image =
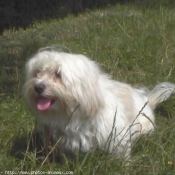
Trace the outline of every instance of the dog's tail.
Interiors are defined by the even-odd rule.
[[[173,94],[175,94],[175,84],[168,82],[165,82],[161,83],[155,86],[155,87],[151,92],[150,90],[147,94],[148,99],[148,103],[152,109],[154,109],[158,106],[157,105],[166,100]]]

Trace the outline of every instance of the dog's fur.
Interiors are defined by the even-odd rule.
[[[27,104],[36,117],[38,125],[47,140],[45,144],[47,145],[49,139],[53,139],[55,143],[59,140],[59,143],[66,149],[74,151],[80,151],[85,152],[96,149],[101,149],[115,156],[130,157],[131,143],[140,135],[154,130],[155,120],[153,111],[157,105],[168,98],[171,94],[175,93],[175,84],[167,82],[159,84],[151,91],[147,91],[144,89],[136,89],[127,84],[112,80],[110,76],[101,71],[97,63],[82,55],[72,54],[62,52],[42,50],[27,62],[26,67],[26,81],[24,87],[24,94]]]

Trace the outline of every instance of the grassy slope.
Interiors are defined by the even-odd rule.
[[[174,174],[175,168],[175,114],[173,98],[163,104],[156,110],[157,124],[157,130],[150,136],[145,136],[138,141],[134,146],[131,165],[125,167],[123,162],[119,160],[113,160],[110,156],[99,153],[90,154],[78,157],[76,162],[67,161],[63,164],[52,163],[41,165],[45,158],[36,156],[36,150],[29,151],[27,148],[34,125],[34,121],[33,116],[26,112],[21,95],[24,67],[26,60],[41,47],[52,45],[57,45],[61,47],[66,47],[73,52],[85,54],[89,57],[99,62],[105,71],[111,74],[115,79],[129,83],[135,86],[142,85],[150,87],[159,82],[164,81],[170,81],[175,83],[175,53],[175,11],[172,9],[161,8],[153,9],[144,9],[132,6],[123,6],[117,5],[83,14],[77,17],[69,16],[62,20],[56,20],[44,21],[41,23],[36,22],[32,28],[26,30],[12,31],[6,31],[0,38],[0,124],[0,171],[15,170],[40,170],[45,171],[49,170],[74,171],[74,174],[84,174],[88,175],[97,174],[122,174],[141,175],[156,174],[169,175]],[[23,152],[24,156],[17,154],[17,152]]]

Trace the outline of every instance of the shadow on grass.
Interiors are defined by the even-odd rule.
[[[65,17],[69,14],[71,13],[76,15],[83,12],[87,10],[91,10],[95,8],[102,8],[108,5],[123,4],[127,3],[132,4],[137,6],[150,7],[158,7],[161,5],[168,5],[171,7],[175,3],[171,0],[154,0],[154,2],[151,0],[143,1],[145,0],[87,0],[89,1],[83,0],[59,0],[61,1],[55,0],[22,0],[24,1],[18,0],[5,0],[7,1],[0,2],[0,14],[1,18],[0,23],[0,33],[1,35],[4,29],[14,28],[19,29],[17,28],[22,28],[26,29],[28,27],[32,27],[35,20],[39,21],[42,20],[56,19],[60,18],[61,19]]]
[[[10,156],[14,157],[21,160],[24,160],[27,154],[34,153],[36,156],[36,161],[37,159],[39,163],[53,163],[51,162],[62,164],[68,159],[72,161],[75,161],[75,154],[69,151],[64,151],[61,149],[55,149],[52,153],[51,149],[54,148],[50,145],[47,150],[45,149],[43,145],[43,141],[41,136],[39,132],[35,131],[34,131],[30,139],[30,142],[26,136],[16,137],[13,142],[11,148],[10,152]],[[51,153],[51,154],[49,153],[50,151]]]
[[[32,24],[35,19],[40,20],[44,19],[46,20],[52,18],[61,18],[65,16],[67,12],[66,13],[65,5],[64,1],[50,0],[44,0],[46,1],[39,0],[35,0],[31,1],[27,0],[22,1],[18,0],[8,0],[4,2],[0,2],[0,15],[2,20],[0,22],[0,33],[2,33],[4,29],[9,28],[23,28],[32,27],[33,24]]]
[[[31,138],[29,142],[27,136],[24,135],[19,137],[16,137],[13,142],[12,145],[10,152],[10,155],[19,159],[24,159],[25,153],[28,152],[36,152],[38,156],[41,156],[45,154],[42,151],[43,147],[43,143],[40,135],[38,132],[34,132],[31,137]]]
[[[35,20],[39,21],[42,20],[57,19],[61,19],[65,17],[69,14],[72,13],[76,15],[81,12],[85,11],[87,7],[88,8],[92,8],[95,6],[99,5],[101,6],[98,1],[99,0],[91,0],[87,2],[83,0],[59,0],[61,1],[55,0],[22,0],[24,1],[18,0],[7,0],[4,2],[0,2],[0,14],[1,18],[0,23],[0,34],[2,33],[4,29],[13,28],[23,28],[32,27]]]

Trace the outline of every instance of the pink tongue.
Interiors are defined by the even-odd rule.
[[[44,97],[40,97],[37,102],[37,106],[38,110],[42,110],[40,111],[47,110],[52,104],[52,99],[49,99]]]

